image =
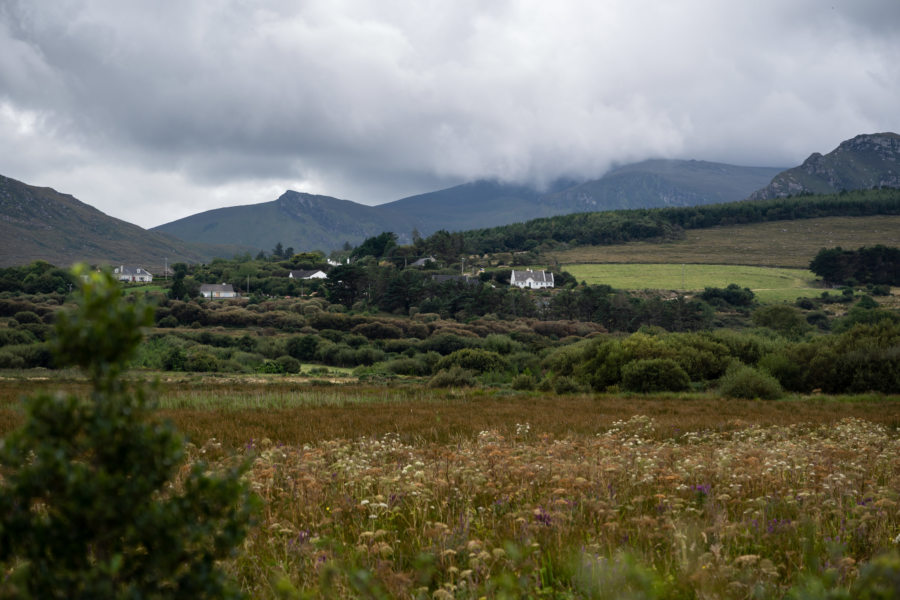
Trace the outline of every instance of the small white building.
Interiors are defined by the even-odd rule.
[[[554,277],[552,272],[527,270],[517,270],[513,269],[509,285],[521,288],[537,289],[554,288]]]
[[[288,277],[292,279],[323,279],[327,278],[327,274],[323,271],[314,269],[315,270],[293,270],[289,272]]]
[[[125,282],[138,282],[147,283],[152,282],[153,278],[152,274],[140,267],[121,265],[113,269],[113,275],[117,280]]]
[[[236,298],[238,295],[231,284],[221,283],[223,284],[202,284],[200,287],[200,293],[205,298]]]

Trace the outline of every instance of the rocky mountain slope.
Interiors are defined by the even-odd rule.
[[[900,188],[900,134],[889,133],[863,134],[843,142],[833,151],[825,155],[814,153],[799,166],[780,173],[768,185],[751,195],[749,199],[764,199],[806,194],[822,194],[839,192],[843,190],[866,189],[883,187]]]

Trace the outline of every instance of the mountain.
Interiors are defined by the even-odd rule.
[[[888,133],[863,134],[843,142],[834,150],[826,155],[814,152],[799,166],[780,173],[765,187],[752,194],[749,199],[765,199],[806,194],[827,194],[845,190],[868,189],[882,187],[900,188],[900,134]]]
[[[0,175],[0,266],[22,265],[40,259],[59,266],[66,266],[79,261],[95,264],[130,264],[139,265],[153,272],[162,272],[165,261],[203,261],[216,254],[215,249],[195,247],[180,240],[160,233],[149,232],[137,226],[109,216],[69,195],[62,194],[50,188],[32,186]]]
[[[449,188],[408,197],[377,206],[376,210],[386,210],[403,214],[412,220],[420,233],[427,235],[441,229],[456,231],[507,224],[511,222],[546,216],[540,202],[541,197],[546,193],[567,188],[575,184],[569,180],[560,180],[552,184],[549,190],[542,191],[533,186],[509,184],[491,180],[479,180]]]
[[[211,210],[153,228],[189,241],[212,243],[224,241],[270,250],[278,242],[298,250],[332,250],[347,242],[354,245],[385,230],[396,233],[406,242],[414,229],[424,236],[441,229],[459,231],[502,225],[536,218],[576,212],[704,204],[740,200],[769,181],[782,169],[745,167],[699,161],[651,160],[618,168],[599,179],[583,182],[561,179],[542,189],[531,186],[480,180],[371,207],[350,201],[289,191],[273,202]]]
[[[209,210],[150,229],[186,240],[213,244],[226,242],[270,251],[279,241],[285,248],[292,247],[299,251],[320,249],[327,251],[340,247],[345,241],[354,244],[384,231],[410,232],[415,226],[412,220],[401,213],[326,196],[287,191],[275,201]]]
[[[599,179],[588,181],[542,197],[541,202],[547,214],[555,214],[672,206],[688,206],[736,201],[744,199],[762,183],[768,181],[783,169],[771,167],[745,167],[719,163],[691,160],[668,160],[656,159],[614,168]]]

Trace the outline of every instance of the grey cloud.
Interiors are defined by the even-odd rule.
[[[427,186],[483,177],[540,183],[561,176],[598,176],[611,165],[658,155],[756,164],[794,165],[813,151],[826,151],[847,137],[866,131],[898,129],[895,107],[900,85],[896,56],[900,56],[900,5],[894,0],[716,3],[688,0],[663,3],[637,0],[584,3],[549,3],[544,0],[333,2],[127,2],[100,0],[49,4],[10,0],[0,6],[0,98],[17,114],[40,114],[34,133],[20,138],[21,144],[73,147],[68,156],[100,163],[70,181],[84,183],[87,172],[116,178],[132,170],[175,175],[164,188],[175,194],[180,180],[186,209],[192,195],[216,196],[216,189],[269,189],[273,181],[306,182],[316,191],[370,203],[428,190]],[[123,199],[108,199],[126,215],[131,208]]]

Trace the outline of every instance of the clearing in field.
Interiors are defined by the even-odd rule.
[[[579,281],[591,284],[606,284],[619,289],[633,290],[654,289],[690,291],[701,291],[707,287],[724,287],[732,283],[751,289],[762,302],[790,301],[802,296],[818,296],[823,289],[814,287],[815,275],[806,269],[770,268],[730,265],[682,264],[575,264],[562,267]]]

